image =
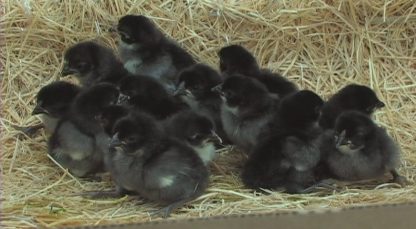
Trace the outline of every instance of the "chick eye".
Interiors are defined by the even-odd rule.
[[[77,68],[80,69],[84,69],[89,65],[85,62],[81,62],[77,64]]]
[[[137,141],[137,138],[135,136],[131,136],[127,138],[126,141],[127,142],[133,142]]]
[[[223,93],[226,98],[229,99],[234,97],[233,93],[227,92],[225,92]]]
[[[192,135],[189,139],[194,141],[199,140],[202,138],[202,135],[198,134],[194,134],[196,135]]]
[[[126,43],[130,44],[134,42],[134,40],[130,38],[131,37],[123,33],[120,33],[120,36],[121,40],[125,42]]]
[[[198,85],[194,85],[189,88],[192,90],[199,90],[201,87]]]
[[[365,135],[365,133],[361,131],[360,131],[356,133],[358,134],[357,135],[361,137]]]

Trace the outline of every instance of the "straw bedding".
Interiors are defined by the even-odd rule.
[[[36,93],[44,85],[60,78],[63,51],[76,42],[87,39],[94,39],[115,48],[117,36],[109,32],[109,28],[115,24],[120,16],[127,14],[143,14],[152,18],[164,32],[175,39],[201,61],[216,67],[219,63],[216,53],[222,46],[233,43],[242,44],[254,53],[263,66],[286,75],[302,88],[314,90],[326,98],[348,83],[359,83],[371,86],[387,106],[375,114],[375,119],[379,125],[385,127],[401,147],[403,156],[400,172],[413,182],[416,169],[416,124],[416,2],[411,0],[383,1],[324,0],[310,1],[191,1],[97,1],[93,0],[45,1],[11,1],[2,4],[1,31],[1,102],[2,106],[1,129],[1,224],[6,227],[65,226],[71,225],[143,222],[151,220],[147,212],[157,207],[132,197],[118,199],[90,200],[76,195],[83,191],[111,188],[108,175],[102,182],[92,182],[76,179],[55,164],[46,154],[46,136],[42,131],[33,139],[21,137],[10,125],[30,125],[40,121],[30,115]],[[307,195],[292,195],[273,192],[267,195],[244,189],[239,179],[239,169],[245,157],[232,149],[222,151],[212,167],[211,185],[205,194],[188,206],[172,214],[174,219],[220,215],[346,207],[360,205],[407,202],[416,199],[416,186],[412,184],[404,188],[384,183],[389,178],[341,187],[338,191],[323,191]]]

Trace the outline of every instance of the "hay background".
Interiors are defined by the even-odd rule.
[[[174,38],[200,60],[216,67],[218,63],[216,53],[222,46],[233,43],[242,44],[255,53],[262,65],[284,74],[304,88],[312,89],[326,98],[346,84],[355,82],[371,86],[386,104],[386,108],[376,113],[375,118],[380,125],[385,127],[402,148],[404,161],[399,171],[413,182],[416,168],[415,142],[416,134],[415,122],[416,118],[416,2],[411,0],[383,1],[328,0],[324,1],[268,1],[264,0],[242,1],[113,1],[76,0],[60,1],[20,1],[6,0],[1,7],[1,101],[2,105],[1,130],[1,224],[6,227],[23,227],[121,223],[150,221],[147,211],[156,206],[129,198],[114,200],[90,200],[72,195],[84,190],[91,190],[112,187],[108,182],[89,182],[75,179],[54,164],[46,154],[46,137],[43,132],[33,139],[17,138],[10,124],[27,125],[37,123],[37,118],[30,115],[36,93],[43,86],[59,78],[63,51],[72,44],[85,39],[96,39],[115,48],[116,35],[107,32],[120,16],[129,13],[140,13],[150,16],[168,34]],[[217,167],[212,169],[211,188],[189,207],[175,213],[172,218],[202,217],[206,216],[326,208],[346,207],[356,205],[396,203],[414,200],[416,196],[416,185],[411,185],[405,188],[398,188],[394,185],[370,182],[362,186],[351,186],[335,193],[322,192],[308,195],[289,195],[276,192],[269,195],[261,195],[242,188],[238,175],[242,157],[239,152],[223,152],[216,162]]]

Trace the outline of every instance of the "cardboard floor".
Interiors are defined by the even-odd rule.
[[[96,228],[131,229],[135,228],[148,229],[159,229],[163,228],[176,229],[203,229],[207,228],[218,229],[274,229],[279,228],[302,229],[320,229],[324,228],[345,229],[349,228],[360,229],[379,229],[383,228],[396,229],[407,228],[412,229],[416,229],[416,203],[405,203],[407,204],[383,205],[379,205],[363,207],[356,207],[336,210],[314,211],[309,211],[293,213],[259,214],[211,217],[212,218],[203,218],[184,220],[172,220],[168,219],[161,221],[138,224],[114,225],[101,226]],[[84,228],[94,228],[96,227],[81,227]]]

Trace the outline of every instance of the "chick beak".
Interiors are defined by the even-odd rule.
[[[33,110],[31,114],[32,115],[45,114],[49,114],[49,112],[40,105],[38,103]]]
[[[216,86],[211,89],[211,91],[216,93],[221,94],[222,92],[222,84],[220,84]]]
[[[217,144],[222,144],[223,142],[221,138],[219,137],[215,131],[211,131],[211,136],[210,134],[209,140]]]
[[[342,145],[345,138],[346,132],[344,129],[340,134],[337,140],[336,144],[336,148],[338,148]]]
[[[181,82],[178,86],[176,90],[175,90],[173,95],[176,96],[183,96],[187,94],[188,91],[189,93],[189,90],[186,90],[184,82]]]
[[[379,101],[376,106],[376,108],[381,108],[385,107],[385,104],[383,102]]]
[[[66,62],[63,67],[63,69],[61,73],[62,76],[65,76],[76,73],[76,72],[75,70],[70,68]]]
[[[127,104],[130,98],[130,96],[120,93],[118,98],[117,101],[117,105],[123,105]]]
[[[110,144],[109,142],[109,146],[110,150],[111,148],[115,148],[119,147],[123,145],[121,141],[119,139],[119,133],[116,133],[111,139]]]

